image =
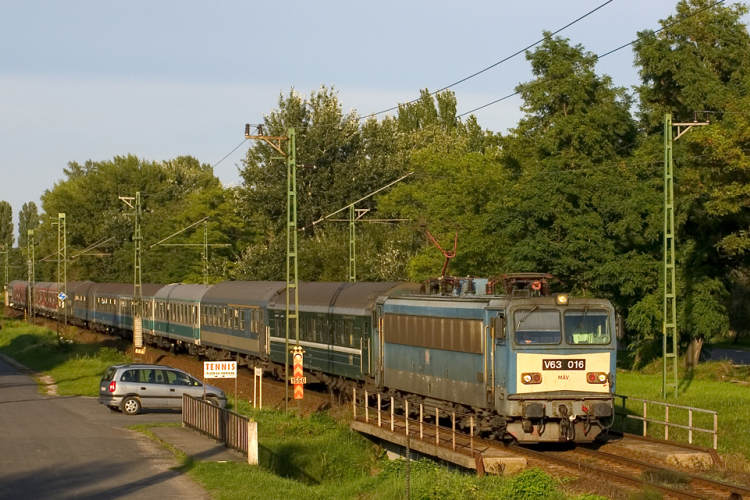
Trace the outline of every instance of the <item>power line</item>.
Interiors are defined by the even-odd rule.
[[[455,82],[430,93],[429,95],[432,96],[450,88],[460,84],[481,74],[519,55],[541,43],[547,38],[544,37],[539,40],[493,64]],[[553,32],[550,36],[554,36],[599,10],[614,0],[607,0],[607,1],[580,17]],[[421,97],[381,111],[364,115],[360,115],[356,120],[362,120],[366,118],[374,116],[398,109],[402,104],[407,105],[417,102]]]
[[[231,151],[220,160],[214,164],[213,163],[212,168],[214,168],[221,163],[239,148],[243,144],[247,141],[247,139],[243,139],[243,141],[239,144]]]
[[[725,0],[720,0],[704,8],[699,10],[688,16],[663,27],[653,32],[655,34],[685,21],[690,18],[725,2]],[[475,112],[512,97],[520,94],[520,90],[495,100],[483,105],[461,114],[457,115],[459,118]],[[596,57],[599,60],[633,44],[642,39],[644,37],[639,37],[632,41]]]

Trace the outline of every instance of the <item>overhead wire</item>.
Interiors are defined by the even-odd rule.
[[[477,76],[519,55],[541,43],[547,38],[544,37],[539,40],[491,65],[484,68],[470,75],[430,93],[429,95],[432,96],[460,84]],[[571,22],[551,33],[551,35],[555,35],[580,21],[604,7],[615,0],[607,0],[607,1]],[[361,115],[356,119],[360,120],[398,109],[402,105],[406,105],[414,103],[422,99],[420,97],[387,109],[365,115]]]
[[[686,17],[664,26],[657,30],[653,31],[653,35],[687,20],[726,1],[727,0],[719,0],[714,3],[697,11]],[[464,113],[457,115],[457,117],[462,117],[480,110],[515,96],[521,93],[519,90],[513,93],[480,106]],[[614,53],[635,43],[644,37],[638,37],[638,38],[605,53],[596,57],[598,61]]]

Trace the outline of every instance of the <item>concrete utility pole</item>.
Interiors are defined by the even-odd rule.
[[[664,119],[664,231],[663,264],[664,277],[663,290],[663,312],[664,316],[663,329],[663,397],[667,398],[667,388],[673,388],[675,397],[678,397],[678,372],[677,367],[678,345],[678,336],[676,320],[677,305],[676,300],[677,291],[676,284],[674,213],[673,142],[672,133],[673,126],[677,126],[677,135],[674,140],[678,139],[694,126],[709,126],[709,122],[697,122],[697,118],[693,123],[672,123],[672,114],[666,113]],[[667,383],[667,378],[669,360],[672,364],[673,382]]]
[[[27,280],[27,293],[28,317],[30,322],[33,323],[34,308],[33,303],[34,296],[33,291],[35,271],[34,270],[35,261],[34,254],[34,229],[29,229],[27,235],[27,263],[28,269]]]
[[[272,136],[264,135],[262,125],[257,125],[256,134],[251,134],[249,123],[245,129],[245,138],[264,141],[282,155],[280,159],[286,159],[287,169],[287,242],[286,269],[285,366],[285,413],[288,412],[289,388],[289,356],[291,352],[289,348],[290,330],[293,322],[297,346],[299,346],[299,322],[298,305],[299,301],[298,284],[297,198],[296,167],[296,134],[294,128],[288,128],[286,136]],[[287,142],[286,153],[281,147],[282,140]],[[298,400],[300,409],[302,401]]]
[[[134,288],[133,319],[133,332],[134,354],[145,355],[145,348],[143,344],[142,325],[142,282],[141,284],[142,251],[141,218],[142,216],[140,192],[136,192],[136,197],[119,197],[124,203],[134,210]],[[135,202],[134,206],[131,202]]]

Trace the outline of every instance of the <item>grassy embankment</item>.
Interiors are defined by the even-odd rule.
[[[307,500],[352,498],[361,499],[400,499],[405,497],[406,474],[404,461],[389,462],[377,447],[328,415],[318,414],[302,419],[273,410],[254,410],[241,400],[237,411],[249,415],[260,424],[260,467],[252,467],[239,463],[214,463],[194,461],[175,450],[182,461],[181,469],[203,485],[218,499],[274,499],[303,498]],[[34,370],[53,377],[61,395],[97,395],[100,376],[108,365],[127,361],[124,355],[113,349],[90,344],[59,344],[55,332],[16,321],[5,320],[0,331],[0,351]],[[411,462],[410,481],[411,496],[416,499],[447,498],[480,500],[487,499],[565,499],[560,482],[537,469],[530,470],[511,478],[491,477],[481,478],[448,470],[429,461]],[[150,434],[148,426],[137,426],[137,430]],[[598,498],[591,496],[578,496],[577,500]]]

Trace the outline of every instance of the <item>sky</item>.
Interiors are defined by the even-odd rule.
[[[238,169],[249,145],[249,141],[218,163],[244,140],[244,123],[258,123],[292,87],[306,96],[323,85],[335,87],[345,112],[373,113],[418,97],[420,88],[441,89],[540,40],[543,30],[555,31],[600,5],[607,0],[446,1],[442,0],[306,1],[269,2],[226,0],[212,2],[159,0],[115,2],[89,1],[1,0],[0,13],[0,199],[12,204],[15,224],[22,205],[32,200],[40,206],[40,196],[62,178],[67,162],[99,161],[130,153],[147,160],[164,160],[188,154],[214,166],[214,171],[224,184],[239,184]],[[638,31],[660,28],[659,21],[673,13],[676,0],[615,0],[558,34],[598,55],[636,39]],[[531,80],[529,65],[522,54],[454,88],[460,114],[512,93],[519,83]],[[516,97],[475,112],[481,127],[503,134],[523,116]],[[612,76],[615,85],[631,88],[639,82],[630,47],[600,60],[596,71]]]

